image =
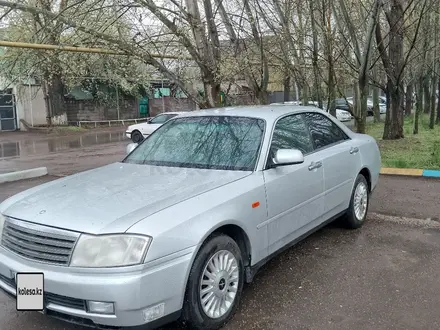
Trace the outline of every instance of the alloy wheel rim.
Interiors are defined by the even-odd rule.
[[[354,209],[355,215],[358,221],[363,221],[366,214],[368,201],[368,189],[365,183],[360,181],[356,188],[354,196]]]
[[[231,309],[236,298],[239,282],[239,269],[237,260],[231,252],[226,250],[222,250],[217,252],[209,259],[204,268],[201,278],[199,295],[202,308],[205,314],[212,319],[217,319],[223,316]]]

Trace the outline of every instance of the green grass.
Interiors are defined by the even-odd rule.
[[[405,119],[404,128],[404,132],[405,138],[398,140],[382,140],[384,123],[371,123],[367,124],[367,133],[375,138],[378,142],[381,153],[383,167],[400,168],[429,169],[440,169],[440,125],[436,125],[434,129],[429,129],[429,117],[425,115],[420,117],[419,124],[419,134],[413,135],[413,116]]]

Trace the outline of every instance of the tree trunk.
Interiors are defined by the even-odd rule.
[[[436,124],[440,124],[440,78],[438,82],[438,86],[437,88],[439,92],[437,102],[437,115]]]
[[[327,110],[332,116],[336,117],[336,106],[335,102],[336,94],[336,87],[334,81],[334,77],[332,72],[333,68],[330,68],[330,64],[329,63],[329,68],[328,87],[328,99]]]
[[[383,139],[388,139],[390,140],[404,138],[403,125],[401,115],[402,110],[401,105],[401,94],[400,90],[398,86],[393,86],[390,92],[391,101],[390,110],[390,120],[385,124]]]
[[[400,107],[399,111],[400,117],[400,122],[403,128],[404,123],[405,109],[405,105],[404,94],[403,92],[400,98]]]
[[[42,86],[42,87],[44,98],[46,109],[46,116],[47,126],[52,126],[51,115],[51,106],[48,91],[48,86],[47,81],[43,81]]]
[[[62,80],[61,75],[54,75],[50,80],[50,82],[47,87],[48,98],[50,103],[50,117],[57,116],[64,114],[64,103],[63,105],[64,97],[64,86]]]
[[[418,134],[419,128],[419,118],[420,114],[423,110],[423,81],[421,78],[417,85],[416,100],[416,110],[414,114],[414,121],[413,134]]]
[[[376,40],[382,59],[387,76],[387,91],[390,97],[390,108],[387,112],[384,129],[383,139],[399,139],[404,137],[403,126],[401,101],[402,95],[401,91],[405,57],[404,54],[404,2],[401,0],[390,0],[390,11],[387,13],[389,29],[388,38],[388,51],[385,50],[380,24],[376,24]]]
[[[221,88],[220,84],[214,82],[214,78],[210,77],[204,77],[203,79],[204,93],[204,101],[200,104],[200,108],[212,108],[217,106],[220,102],[220,94]]]
[[[372,96],[373,98],[373,108],[374,118],[374,122],[380,122],[380,116],[379,97],[379,87],[375,86],[372,86],[373,92]],[[379,66],[375,65],[373,67],[373,77],[374,81],[378,81],[378,67]]]
[[[430,100],[430,116],[429,127],[430,129],[434,129],[435,125],[436,115],[435,116],[436,106],[436,95],[437,77],[435,76],[433,76],[432,81],[432,87]]]
[[[430,90],[430,80],[428,75],[426,74],[423,81],[424,99],[424,108],[423,110],[424,114],[429,114],[430,112],[431,103]]]
[[[318,103],[318,107],[322,109],[323,105],[321,89],[321,81],[319,73],[318,58],[318,46],[319,48],[318,39],[318,33],[315,20],[316,17],[314,4],[317,2],[313,1],[309,1],[309,5],[311,20],[311,26],[313,41],[313,50],[312,61],[314,77],[314,95]]]
[[[284,82],[284,93],[283,98],[284,102],[286,102],[290,101],[290,88],[291,78],[288,70],[286,69],[285,73]]]
[[[365,130],[365,126],[361,118],[361,110],[362,112],[361,105],[361,89],[358,81],[356,81],[353,86],[354,93],[353,106],[353,113],[355,121],[356,131],[358,132],[361,130]]]
[[[302,104],[304,105],[308,105],[309,101],[309,95],[307,86],[303,81],[303,83],[301,87],[301,94]]]
[[[268,90],[260,89],[257,92],[256,96],[258,100],[259,104],[263,104],[264,105],[269,103],[269,95],[267,91]]]
[[[413,84],[409,83],[406,90],[405,101],[405,114],[408,116],[410,116],[412,112],[413,98]]]
[[[360,133],[365,134],[366,124],[366,119],[368,110],[367,101],[368,96],[369,92],[369,88],[366,77],[362,78],[364,79],[360,79],[359,84],[359,100],[360,104],[358,105],[359,113],[358,117],[357,133]]]
[[[336,93],[336,89],[334,75],[333,57],[331,53],[329,56],[328,54],[328,97],[329,101],[328,108],[329,113],[333,116],[336,117],[336,107],[335,103]]]

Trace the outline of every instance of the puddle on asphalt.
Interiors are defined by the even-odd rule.
[[[35,154],[45,154],[81,148],[109,143],[119,142],[126,140],[129,142],[124,132],[103,132],[101,133],[89,134],[71,137],[58,137],[41,140],[27,140],[12,142],[0,142],[0,159],[5,158],[25,156]]]

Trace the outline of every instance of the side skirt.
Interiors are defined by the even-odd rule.
[[[269,261],[283,252],[299,243],[307,237],[329,224],[342,216],[346,214],[347,210],[346,210],[339,213],[325,221],[318,226],[305,233],[284,246],[284,247],[276,251],[262,260],[256,264],[252,266],[247,266],[245,269],[245,279],[246,283],[252,283],[253,279],[260,269]]]

